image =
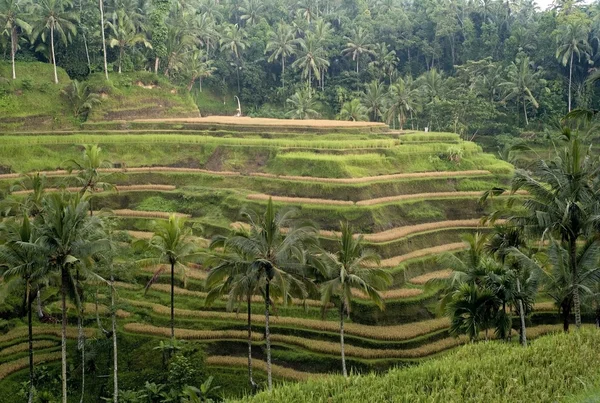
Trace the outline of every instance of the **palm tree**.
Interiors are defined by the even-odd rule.
[[[499,303],[492,290],[473,283],[459,283],[450,295],[451,297],[446,306],[446,311],[451,321],[450,332],[453,334],[466,334],[471,341],[475,341],[482,330],[487,331],[492,317]]]
[[[216,253],[205,263],[212,267],[206,279],[205,285],[208,291],[205,303],[208,307],[218,298],[224,295],[228,296],[227,310],[232,311],[235,306],[245,302],[247,311],[248,371],[249,382],[253,390],[257,387],[252,374],[252,332],[251,319],[252,311],[251,306],[252,298],[258,291],[260,274],[252,269],[251,256],[244,255],[244,251],[234,247],[227,237],[217,237],[211,241],[210,249],[224,248],[222,253]]]
[[[264,290],[265,312],[265,340],[267,356],[267,367],[268,389],[272,390],[271,353],[269,319],[271,300],[271,285],[276,285],[285,300],[295,292],[305,299],[307,294],[305,278],[303,278],[305,253],[306,248],[317,243],[317,230],[312,226],[306,225],[294,226],[297,214],[294,210],[276,211],[270,198],[263,216],[252,212],[242,212],[243,217],[250,223],[250,230],[245,234],[239,234],[228,240],[228,245],[237,250],[239,255],[249,257],[248,263],[259,280],[259,287]]]
[[[534,234],[541,235],[542,239],[550,236],[556,238],[562,248],[567,251],[569,268],[573,284],[573,298],[576,327],[581,327],[581,308],[579,280],[583,269],[578,259],[578,241],[588,239],[593,243],[599,242],[596,236],[599,213],[600,185],[597,179],[600,172],[600,163],[590,155],[590,150],[581,143],[578,135],[565,128],[561,136],[565,143],[557,153],[554,159],[548,162],[541,160],[536,161],[533,167],[533,172],[517,170],[512,181],[511,191],[525,190],[531,195],[523,204],[527,214],[511,218],[515,224]]]
[[[96,105],[101,103],[100,96],[96,93],[91,92],[89,85],[84,82],[81,83],[77,80],[73,80],[68,86],[61,90],[61,95],[63,95],[69,104],[75,117],[81,117],[85,118],[91,109]]]
[[[528,125],[527,105],[530,104],[536,109],[540,106],[533,93],[540,85],[544,85],[545,81],[541,78],[542,74],[542,70],[532,71],[532,66],[529,57],[524,56],[519,58],[508,67],[508,80],[500,84],[505,89],[506,93],[504,98],[504,102],[515,99],[517,104],[522,103],[525,120],[525,124]]]
[[[368,121],[368,109],[360,103],[360,99],[356,98],[351,101],[344,103],[340,111],[339,116],[340,120],[361,121]]]
[[[160,221],[156,224],[153,237],[149,240],[149,247],[157,252],[159,256],[159,261],[165,261],[170,265],[171,305],[170,319],[171,335],[171,340],[175,340],[174,329],[174,285],[175,281],[174,276],[176,267],[183,272],[184,280],[184,284],[187,277],[187,267],[184,263],[191,262],[199,257],[197,245],[191,239],[191,230],[185,226],[185,219],[172,213],[168,220]],[[145,288],[147,290],[153,285],[165,269],[164,266],[160,266],[148,283]],[[155,260],[146,260],[139,263],[155,262]]]
[[[378,70],[382,76],[386,76],[389,80],[390,86],[392,82],[392,77],[396,71],[398,60],[395,50],[389,50],[386,43],[383,42],[376,45],[374,49],[375,58],[374,62],[369,63]]]
[[[555,32],[558,47],[556,51],[556,57],[565,66],[569,63],[568,107],[568,112],[572,111],[572,93],[571,91],[574,56],[577,55],[579,62],[582,56],[589,57],[592,51],[591,45],[587,42],[590,31],[589,25],[579,18],[558,26],[559,27]]]
[[[98,0],[99,4],[100,16],[101,24],[100,28],[102,41],[103,61],[104,72],[106,80],[108,80],[108,72],[107,57],[106,46],[105,29],[104,6],[104,0]]]
[[[261,14],[263,13],[264,5],[261,0],[243,0],[242,4],[239,8],[239,10],[242,14],[240,18],[241,20],[246,22],[250,25],[254,25],[261,21]]]
[[[126,50],[133,47],[137,44],[141,43],[147,48],[153,48],[144,33],[138,33],[132,20],[128,16],[125,10],[121,9],[116,12],[115,21],[106,23],[110,29],[109,36],[109,45],[111,48],[118,47],[119,49],[118,74],[122,74],[122,63]]]
[[[55,53],[55,34],[58,35],[59,39],[66,45],[77,32],[77,25],[78,17],[76,13],[72,11],[65,10],[73,5],[69,0],[40,0],[36,5],[36,13],[41,17],[35,25],[32,31],[33,38],[41,38],[44,43],[48,32],[50,36],[51,58],[54,69],[54,82],[58,85],[58,80]]]
[[[360,56],[363,54],[374,55],[372,48],[373,46],[370,42],[370,37],[368,32],[361,27],[357,29],[353,29],[351,37],[344,37],[348,41],[345,48],[342,52],[343,55],[352,55],[352,60],[356,62],[356,73],[359,74],[359,66]]]
[[[384,86],[381,82],[377,81],[373,81],[367,85],[366,90],[362,97],[362,103],[366,108],[371,117],[371,121],[378,121],[381,116],[382,118],[386,99],[386,91]]]
[[[395,125],[396,120],[398,121],[401,131],[409,113],[412,118],[412,114],[419,108],[418,99],[420,94],[418,90],[410,87],[404,79],[400,78],[390,87],[389,92],[390,101],[386,114],[386,123]]]
[[[99,219],[88,215],[88,204],[80,194],[56,193],[48,196],[44,199],[43,210],[42,214],[38,216],[37,226],[43,248],[41,250],[48,266],[48,270],[55,271],[60,274],[61,282],[60,290],[61,296],[62,324],[61,340],[62,360],[62,403],[67,403],[67,377],[66,346],[67,310],[66,303],[67,294],[75,295],[76,307],[81,307],[79,295],[73,276],[73,270],[79,271],[93,264],[93,257],[101,253],[106,246],[105,239]]]
[[[247,33],[236,24],[227,26],[226,27],[220,41],[221,51],[229,51],[235,60],[238,94],[240,91],[240,82],[239,71],[241,67],[241,53],[246,47],[246,43]]]
[[[325,50],[321,44],[314,35],[310,34],[303,38],[298,39],[299,49],[298,56],[292,65],[292,67],[302,69],[302,76],[307,79],[308,86],[310,91],[312,83],[312,75],[316,75],[319,82],[321,80],[320,73],[321,69],[325,69],[329,66],[329,62],[325,57]]]
[[[199,87],[201,93],[202,91],[202,80],[207,77],[209,77],[217,70],[213,65],[213,61],[208,58],[206,51],[202,50],[196,50],[189,52],[184,65],[184,74],[191,79],[188,84],[188,91],[191,91],[195,82],[199,79]]]
[[[292,109],[285,114],[293,119],[308,119],[318,117],[319,113],[314,109],[316,106],[315,102],[310,94],[310,90],[305,91],[299,91],[295,93],[289,98],[285,101],[291,105]]]
[[[15,55],[18,49],[19,30],[28,34],[31,32],[31,25],[24,20],[27,16],[22,6],[23,0],[0,0],[0,27],[10,36],[10,40],[12,71],[12,80],[16,79],[15,62]]]
[[[267,43],[265,53],[271,53],[268,59],[269,63],[281,58],[282,71],[281,75],[282,87],[285,87],[285,60],[296,52],[295,47],[297,40],[295,39],[293,29],[287,25],[279,23],[275,31],[270,32],[270,39]]]
[[[336,251],[332,253],[322,252],[320,270],[324,278],[320,285],[321,301],[324,310],[330,303],[333,296],[339,298],[340,330],[340,338],[343,376],[347,377],[344,342],[344,323],[345,315],[350,314],[353,295],[352,291],[356,290],[364,294],[380,308],[384,310],[384,302],[380,293],[391,284],[392,278],[390,274],[378,268],[368,267],[368,264],[379,264],[380,257],[373,251],[364,249],[362,235],[355,236],[348,223],[341,223],[341,234],[336,247]]]
[[[37,231],[31,224],[28,214],[23,214],[21,221],[13,220],[6,222],[0,229],[0,235],[4,243],[0,245],[0,260],[7,269],[3,273],[4,281],[10,284],[13,278],[25,284],[25,298],[27,310],[29,354],[29,403],[33,402],[34,386],[34,359],[32,319],[32,301],[35,294],[32,288],[44,281],[46,274],[44,263],[36,248],[28,247],[38,243]]]
[[[86,145],[83,154],[82,161],[69,160],[64,163],[67,167],[69,174],[74,170],[79,171],[75,177],[81,188],[80,192],[82,195],[89,194],[88,202],[89,200],[90,215],[93,215],[93,205],[92,205],[94,194],[98,191],[114,190],[117,188],[114,185],[106,181],[106,176],[101,175],[101,170],[111,168],[112,164],[110,161],[103,159],[102,150],[98,145]]]

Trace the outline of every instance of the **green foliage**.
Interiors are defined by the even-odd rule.
[[[342,402],[391,401],[398,398],[408,402],[426,402],[437,399],[447,402],[475,402],[488,401],[511,402],[546,402],[560,396],[577,393],[583,384],[592,385],[600,374],[600,367],[589,360],[599,353],[599,334],[590,328],[578,332],[548,336],[535,341],[528,349],[505,343],[480,343],[463,347],[443,358],[431,360],[416,367],[405,369],[395,369],[384,375],[371,374],[362,376],[354,376],[347,380],[339,376],[322,379],[316,378],[300,384],[287,384],[268,392],[241,400],[248,402],[302,402],[310,395],[313,402]],[[563,379],[558,384],[555,379]]]

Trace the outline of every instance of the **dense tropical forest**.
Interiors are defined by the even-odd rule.
[[[0,0],[0,403],[103,403],[294,402],[585,402],[600,397],[600,155],[597,112],[600,53],[600,1],[555,0],[548,9],[539,9],[532,0],[78,0]]]
[[[370,0],[252,0],[134,1],[3,0],[0,6],[0,20],[3,31],[0,47],[6,60],[49,62],[64,68],[71,78],[84,81],[92,73],[147,71],[158,73],[191,90],[204,115],[223,111],[218,102],[206,102],[211,97],[230,105],[235,94],[241,99],[244,114],[271,117],[322,117],[356,120],[384,121],[394,127],[476,134],[511,134],[544,130],[573,108],[595,108],[594,88],[586,85],[586,78],[595,71],[600,47],[600,3],[585,4],[575,0],[557,0],[549,10],[539,10],[533,0],[446,1]],[[58,82],[56,71],[47,81]]]

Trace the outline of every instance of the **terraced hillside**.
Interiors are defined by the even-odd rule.
[[[336,126],[315,131],[306,126],[280,131],[255,125],[237,130],[200,130],[195,122],[162,122],[162,129],[144,132],[139,126],[122,132],[85,132],[61,135],[5,135],[0,138],[0,191],[6,193],[23,178],[20,173],[44,170],[50,190],[74,185],[64,168],[64,160],[80,158],[84,144],[99,144],[115,168],[103,170],[105,180],[116,183],[118,191],[99,193],[93,202],[96,210],[111,210],[118,218],[123,262],[135,258],[130,242],[150,237],[154,222],[175,212],[186,216],[199,245],[206,248],[210,237],[228,232],[239,223],[241,208],[262,209],[270,197],[278,207],[294,206],[320,227],[323,246],[331,245],[343,220],[348,220],[382,258],[382,266],[394,276],[393,286],[384,293],[387,308],[383,312],[359,298],[352,308],[351,323],[346,324],[346,357],[356,371],[377,370],[409,363],[447,350],[466,341],[449,335],[447,319],[435,316],[436,290],[425,287],[426,280],[450,274],[436,259],[442,253],[458,253],[465,248],[460,235],[478,229],[480,216],[506,202],[500,197],[485,207],[477,202],[483,190],[508,182],[513,171],[510,165],[482,152],[479,146],[448,133],[405,133],[385,131],[380,125]],[[190,266],[185,280],[178,277],[176,292],[176,337],[204,344],[207,364],[220,383],[228,383],[233,394],[246,386],[244,377],[233,376],[244,371],[246,353],[243,308],[240,313],[226,312],[224,299],[206,309],[204,282],[208,268],[200,261]],[[271,323],[275,377],[303,379],[313,374],[339,371],[338,324],[335,311],[322,318],[319,300],[314,299],[291,306],[278,305]],[[149,267],[123,273],[118,280],[120,329],[128,337],[168,337],[169,297],[166,275],[146,295],[142,289],[157,267]],[[18,327],[0,337],[0,379],[25,367],[24,328]],[[56,327],[36,324],[36,344],[39,361],[57,360]],[[257,369],[261,369],[263,333],[263,305],[257,297],[252,308]],[[531,328],[530,336],[551,331],[555,326],[542,325]],[[86,325],[94,334],[95,308],[92,304]],[[26,188],[14,193],[17,198],[28,192]],[[57,312],[57,307],[49,302],[48,312]],[[135,370],[134,362],[123,366]],[[100,316],[107,308],[100,304]]]

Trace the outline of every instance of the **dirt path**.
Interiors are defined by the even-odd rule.
[[[447,178],[477,176],[482,176],[491,175],[488,170],[444,171],[421,172],[411,173],[400,173],[383,175],[348,178],[332,178],[301,176],[294,176],[278,175],[266,173],[257,173],[242,174],[241,172],[227,171],[215,171],[198,168],[166,167],[133,167],[124,169],[116,168],[101,169],[100,172],[107,173],[160,173],[164,172],[181,173],[193,173],[206,174],[220,176],[247,176],[281,180],[288,181],[298,181],[343,184],[356,184],[403,179],[438,178]],[[40,171],[39,173],[49,177],[54,176],[66,176],[70,174],[65,170],[55,170],[53,171]],[[12,173],[8,174],[0,174],[0,180],[24,178],[25,175],[17,173]]]
[[[429,248],[420,249],[403,255],[397,256],[390,258],[381,260],[380,266],[383,267],[392,268],[397,266],[403,262],[414,259],[431,255],[462,250],[467,248],[467,244],[463,242],[458,242],[456,243],[441,245]]]
[[[383,129],[388,129],[387,125],[383,123],[371,122],[360,122],[333,120],[313,120],[309,119],[305,120],[283,119],[261,118],[222,116],[210,116],[199,118],[182,118],[160,119],[139,119],[133,120],[133,122],[150,123],[176,123],[217,124],[243,126],[292,127],[301,128],[364,128],[371,127]]]
[[[117,192],[147,191],[151,190],[160,191],[172,191],[176,189],[176,186],[168,185],[159,185],[149,184],[147,185],[138,185],[118,186],[114,187]],[[64,190],[71,192],[77,192],[82,189],[78,187],[68,187],[63,189],[59,188],[49,188],[43,189],[47,192],[56,192]],[[12,194],[17,195],[21,195],[28,194],[32,193],[32,190],[23,190],[19,191],[12,192]],[[104,190],[100,190],[95,193],[100,193],[104,192]]]
[[[418,285],[425,285],[429,280],[436,279],[444,279],[449,278],[452,274],[452,270],[448,269],[443,270],[435,271],[411,278],[409,281],[410,283]]]

